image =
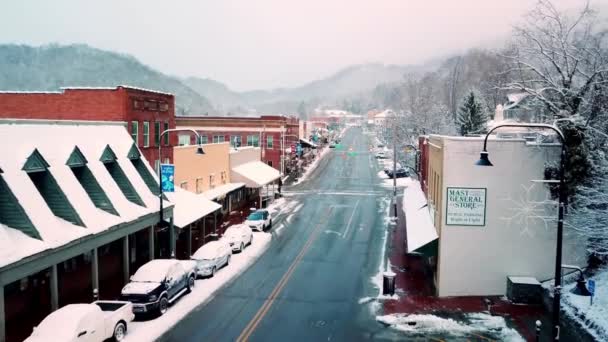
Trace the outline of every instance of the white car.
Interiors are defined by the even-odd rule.
[[[65,342],[100,342],[111,338],[115,341],[123,341],[127,332],[127,324],[131,322],[134,318],[132,310],[132,303],[124,301],[97,301],[90,304],[69,304],[49,314],[34,330],[31,336],[24,341],[27,342],[40,342],[44,341]]]
[[[382,159],[388,158],[387,157],[386,152],[381,150],[382,151],[377,151],[375,154],[375,158]]]
[[[219,240],[217,241],[210,241],[198,249],[190,258],[192,260],[196,262],[196,274],[203,277],[210,276],[208,277],[213,277],[218,269],[229,264],[232,252],[232,249],[226,241]]]
[[[245,224],[254,230],[260,231],[264,231],[272,226],[272,218],[268,210],[262,209],[258,209],[250,214],[246,219]]]
[[[252,243],[253,235],[251,228],[245,224],[236,224],[238,225],[233,225],[228,228],[223,235],[222,240],[226,241],[232,249],[233,252],[242,252],[244,248]]]

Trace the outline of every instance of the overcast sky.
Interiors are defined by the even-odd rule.
[[[278,0],[177,0],[173,1],[157,0],[126,1],[121,0],[88,1],[80,0],[20,0],[4,2],[0,14],[0,43],[19,43],[37,45],[52,43],[85,43],[98,48],[131,54],[144,63],[170,75],[207,77],[218,80],[237,90],[296,86],[326,76],[346,66],[369,62],[396,64],[416,63],[479,45],[497,45],[508,35],[511,25],[534,4],[534,0]],[[555,3],[571,6],[580,0],[554,0]]]

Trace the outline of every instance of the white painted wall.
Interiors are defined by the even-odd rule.
[[[525,208],[531,208],[535,202],[547,200],[549,195],[547,185],[530,181],[543,179],[545,162],[559,159],[560,145],[542,146],[528,144],[522,140],[489,140],[488,145],[489,157],[494,167],[475,166],[483,146],[483,138],[444,137],[443,201],[441,210],[443,210],[439,248],[438,275],[438,296],[505,295],[507,276],[532,276],[542,281],[553,277],[554,272],[557,224],[557,206],[536,205],[539,210],[525,214]],[[486,227],[457,226],[446,225],[446,187],[474,187],[487,188],[486,211]],[[563,263],[583,265],[585,261],[584,246],[574,246],[574,234],[565,230]],[[550,219],[535,218],[534,215],[550,217]]]
[[[230,170],[238,166],[249,162],[256,161],[261,161],[261,149],[258,147],[245,146],[247,147],[241,147],[237,149],[231,148],[229,155]]]

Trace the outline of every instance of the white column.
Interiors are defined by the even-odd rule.
[[[58,290],[58,275],[57,266],[56,264],[51,267],[50,283],[51,305],[51,310],[53,311],[57,310],[59,305]]]
[[[130,275],[129,272],[129,243],[128,236],[126,236],[122,238],[122,251],[123,259],[122,257],[123,269],[123,280],[125,284],[129,282]]]
[[[169,228],[170,242],[171,258],[176,258],[176,234],[174,224],[174,219],[171,215]]]

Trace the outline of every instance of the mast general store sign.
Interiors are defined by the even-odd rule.
[[[486,188],[457,188],[447,187],[446,225],[477,226],[485,226],[486,204]]]

